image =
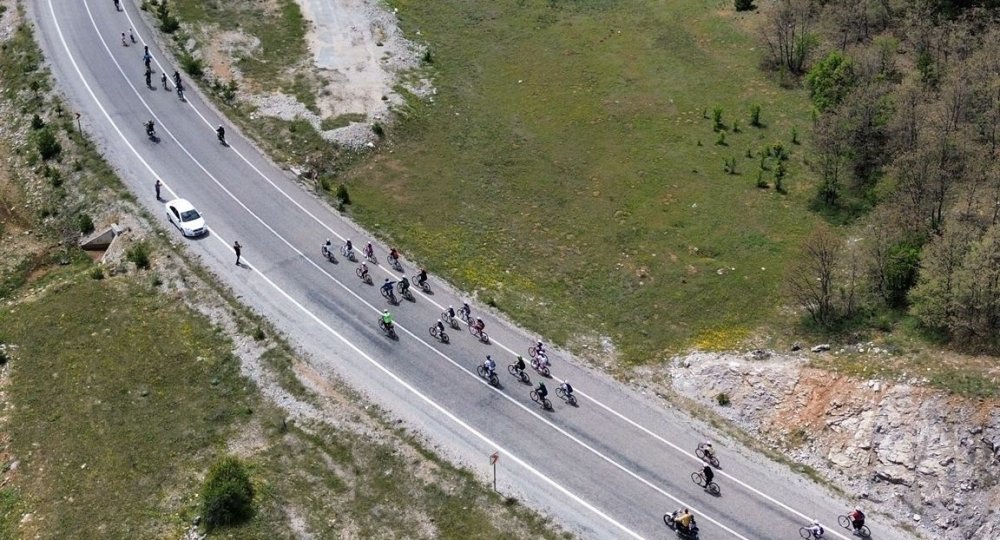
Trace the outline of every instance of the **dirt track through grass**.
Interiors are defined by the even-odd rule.
[[[666,352],[690,346],[729,347],[775,316],[781,272],[798,241],[816,220],[806,209],[811,189],[790,131],[809,122],[809,107],[802,92],[782,90],[759,73],[756,37],[741,29],[754,21],[735,21],[730,3],[501,1],[486,5],[446,0],[433,2],[397,1],[404,28],[411,37],[418,29],[433,53],[439,92],[433,104],[413,102],[407,117],[392,135],[391,145],[347,175],[358,218],[413,252],[417,259],[523,322],[564,343],[595,343],[598,336],[611,336],[627,362],[643,362]],[[754,187],[762,148],[777,142],[791,152],[787,196]],[[719,145],[707,114],[722,106],[727,146]],[[760,103],[766,128],[749,127],[750,104]],[[735,157],[739,175],[723,173],[723,160]]]

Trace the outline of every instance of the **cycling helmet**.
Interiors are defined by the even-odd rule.
[[[453,306],[451,305],[448,306],[449,309],[453,309]]]
[[[441,319],[437,319],[439,320],[437,321],[439,324],[443,324]]]
[[[386,309],[384,310],[383,311],[383,315],[389,315],[389,311]]]
[[[220,124],[217,129],[225,129],[222,127],[224,126]]]
[[[712,446],[712,445],[711,441],[706,441],[705,443],[705,447],[711,448]]]
[[[518,354],[517,357],[518,360],[523,360],[523,359],[522,355]]]
[[[487,355],[487,360],[492,360],[491,355]]]
[[[388,279],[387,277],[385,280],[385,283],[389,283],[390,281],[389,277]]]
[[[816,519],[812,520],[812,525],[819,525],[819,524],[818,520],[814,520]]]
[[[862,512],[862,510],[860,506],[857,506],[853,509],[858,512]]]
[[[330,244],[331,243],[331,239],[327,238],[326,240],[326,244]]]

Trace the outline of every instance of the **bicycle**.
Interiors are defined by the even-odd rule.
[[[419,286],[424,293],[430,293],[431,291],[429,285],[428,280],[424,280],[423,282],[419,281],[419,277],[420,276],[416,275],[411,278],[411,282]]]
[[[709,493],[714,496],[720,495],[721,491],[718,485],[714,481],[706,483],[706,479],[704,473],[697,471],[691,474],[691,478],[693,482],[703,488]]]
[[[332,250],[328,248],[325,245],[321,247],[321,253],[328,261],[337,265],[337,261]]]
[[[853,534],[861,537],[862,538],[869,538],[871,534],[870,529],[865,525],[863,525],[859,528],[854,528],[852,521],[848,515],[840,515],[837,519],[840,526],[846,529],[851,530]]]
[[[470,324],[468,327],[471,334],[479,339],[483,343],[489,343],[489,338],[487,334],[484,330],[479,329],[476,325]]]
[[[499,387],[499,379],[495,372],[488,372],[485,366],[479,365],[477,368],[477,372],[479,375],[481,377],[488,380],[491,385],[495,387]]]
[[[545,397],[539,396],[536,390],[532,390],[529,394],[530,398],[536,403],[540,403],[544,410],[551,410],[552,406],[550,401]]]
[[[471,314],[471,310],[459,309],[459,316],[461,320],[471,325],[473,321]]]
[[[346,258],[352,262],[356,262],[356,256],[353,249],[349,249],[346,245],[340,247],[340,250],[342,255]]]
[[[406,299],[410,301],[415,301],[414,297],[409,286],[404,289],[402,282],[397,282],[397,290],[400,294],[401,297]]]
[[[564,388],[563,389],[561,386],[556,389],[556,395],[574,407],[578,406],[577,400],[575,394],[567,394]]]
[[[811,531],[809,527],[804,526],[799,528],[799,533],[802,538],[808,540],[818,540],[824,537],[821,535],[816,535]]]
[[[387,261],[390,266],[398,272],[403,272],[403,268],[398,258],[390,256],[387,256]]]
[[[373,285],[373,281],[371,277],[370,272],[366,271],[362,271],[362,268],[358,267],[356,270],[356,275],[365,283],[369,285]]]
[[[459,328],[459,323],[455,319],[455,318],[449,315],[448,311],[444,311],[441,315],[441,320],[447,325],[455,329]]]
[[[449,344],[450,339],[446,333],[438,328],[436,324],[429,327],[429,332],[431,336],[437,339],[442,343]]]
[[[715,468],[720,468],[720,463],[713,451],[710,455],[705,453],[704,449],[700,447],[696,449],[695,453],[698,458],[710,464]]]
[[[373,264],[377,265],[378,263],[377,257],[374,254],[373,250],[371,251],[366,250],[365,253],[365,259]]]
[[[528,351],[531,358],[535,358],[536,356],[540,351],[540,347],[538,345],[534,345],[530,347],[529,347]],[[543,355],[545,354],[543,349],[541,349],[541,351]]]
[[[531,367],[535,370],[542,375],[546,377],[550,377],[551,375],[549,367],[547,363],[543,363],[539,358],[531,358]]]
[[[398,301],[394,293],[391,288],[387,289],[382,287],[380,290],[383,297],[384,297],[393,305],[397,305]]]
[[[530,379],[528,375],[524,371],[517,368],[516,364],[510,364],[507,369],[510,374],[516,378],[518,378],[521,382],[526,384],[530,384]]]
[[[378,322],[379,328],[389,337],[392,339],[397,339],[396,333],[394,329],[394,325],[388,325],[379,317]]]

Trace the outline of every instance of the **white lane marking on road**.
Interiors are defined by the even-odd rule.
[[[167,129],[168,135],[176,142],[184,153],[208,176],[235,201],[284,243],[343,288],[375,311],[379,310],[348,289],[345,285],[314,263],[300,251],[295,248],[241,202],[212,175]],[[629,471],[610,458],[600,453],[533,411],[528,410],[526,406],[517,402],[499,390],[494,388],[499,393],[516,405],[525,410],[580,445],[644,483],[679,503],[684,504],[683,502],[640,477]],[[622,420],[695,461],[700,462],[699,459],[677,445],[669,441],[582,391],[576,391],[579,395],[583,396]],[[236,149],[230,146],[235,153],[262,178],[309,217],[340,239],[345,238],[328,226],[277,185]],[[739,485],[788,511],[805,519],[809,519],[807,515],[756,489],[722,470],[718,473],[730,479]],[[95,94],[84,80],[76,61],[70,56],[71,61],[91,96],[98,104],[105,116],[118,134],[126,143],[133,152],[138,157],[137,151],[127,140],[98,101]],[[433,347],[422,339],[404,328],[405,332],[434,352],[471,376],[479,379],[482,384],[488,384],[479,377]],[[124,78],[128,80],[122,68],[114,58],[106,42],[102,39],[101,41],[110,57]],[[191,101],[185,101],[206,125],[213,126]],[[443,306],[417,290],[418,294],[438,309],[443,310]],[[84,2],[93,27],[99,33],[88,2]],[[507,351],[512,355],[517,355],[515,351],[498,341],[493,340],[499,347]],[[711,518],[706,518],[722,528],[738,536],[739,534]],[[143,98],[129,80],[128,83],[139,100],[146,104]],[[56,20],[57,29],[64,47],[69,51],[64,38]],[[146,167],[156,178],[160,178],[146,162],[139,157]],[[396,274],[376,263],[375,265],[390,275],[396,276]],[[846,540],[850,539],[834,531],[829,531],[835,535]],[[130,23],[134,22],[126,10],[125,13]],[[161,180],[161,181],[175,197],[174,191]],[[146,105],[151,114],[158,119],[152,109]],[[156,64],[162,71],[163,65],[157,60]],[[562,381],[558,378],[553,376],[553,380]],[[49,0],[50,11],[53,3]],[[282,294],[288,296],[285,292],[279,289]]]
[[[496,442],[466,423],[379,363],[320,319],[254,267],[247,263],[249,267],[275,290],[329,332],[371,364],[432,407],[491,447],[498,449],[515,462],[546,483],[633,538],[643,537],[556,482]],[[52,0],[47,0],[54,25],[69,59],[94,102],[101,111],[107,121],[144,167],[159,178],[149,163],[143,158],[115,124],[87,81],[68,46],[52,4]],[[105,49],[124,78],[124,72],[111,53],[106,43],[102,39]],[[218,234],[213,232],[213,236],[228,250],[228,243]],[[85,3],[93,28],[97,29],[89,4]],[[183,151],[218,184],[217,180],[210,174],[185,150]],[[219,184],[239,204],[259,221],[261,220]],[[129,81],[129,85],[140,101],[152,112]],[[304,254],[295,249],[304,259],[309,260]],[[180,144],[168,131],[168,135]]]

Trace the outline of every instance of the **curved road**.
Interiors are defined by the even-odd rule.
[[[835,521],[848,505],[819,486],[724,439],[716,444],[724,466],[715,477],[723,492],[716,498],[692,483],[689,474],[702,466],[692,452],[698,441],[709,436],[701,424],[651,398],[588,369],[561,351],[553,352],[554,376],[571,380],[578,391],[579,407],[571,407],[554,396],[558,380],[546,380],[555,410],[545,412],[528,398],[529,388],[505,372],[516,351],[524,354],[534,337],[473,305],[474,314],[485,318],[490,344],[476,342],[464,327],[451,331],[451,345],[441,345],[429,337],[427,329],[447,304],[460,305],[462,297],[431,276],[432,292],[391,308],[398,321],[399,340],[389,340],[376,329],[377,313],[387,305],[376,287],[360,283],[350,262],[329,263],[320,257],[320,243],[329,236],[338,245],[347,237],[362,247],[368,237],[315,198],[246,141],[188,84],[186,100],[158,87],[160,71],[174,72],[133,3],[122,1],[123,11],[116,11],[111,0],[36,0],[28,4],[53,73],[84,125],[143,205],[163,219],[163,205],[154,199],[153,181],[162,181],[164,198],[185,197],[204,213],[211,232],[206,237],[185,242],[190,250],[243,300],[287,334],[321,373],[339,376],[427,436],[445,455],[487,477],[489,454],[499,451],[499,490],[518,495],[584,538],[672,538],[661,518],[665,510],[688,506],[695,512],[703,538],[798,538],[798,528],[814,516],[827,526],[827,538],[851,538]],[[474,371],[487,353],[497,358],[501,388],[490,387]],[[906,538],[908,534],[871,516],[869,522],[876,539]],[[145,87],[141,45],[148,44],[154,59],[153,89]],[[161,140],[149,141],[141,124],[152,117]],[[213,130],[218,123],[226,124],[229,147],[217,143]],[[242,243],[245,266],[234,266],[233,241]],[[138,43],[123,47],[120,35],[133,27]],[[373,266],[376,285],[392,272]],[[407,275],[415,274],[414,265],[404,260]],[[384,261],[384,245],[375,250]]]

